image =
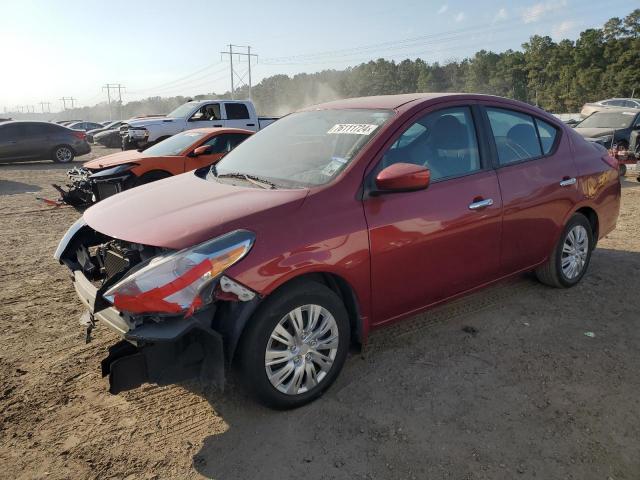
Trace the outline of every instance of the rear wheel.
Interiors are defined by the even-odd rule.
[[[66,145],[58,145],[52,152],[52,160],[57,163],[67,163],[72,162],[75,156],[75,152],[70,146]]]
[[[320,396],[335,380],[345,361],[348,351],[350,336],[348,314],[340,298],[326,286],[315,282],[304,282],[286,287],[267,299],[256,314],[243,337],[240,359],[243,381],[258,400],[268,406],[281,409],[295,408],[310,402]]]
[[[576,212],[571,218],[565,227],[559,240],[547,262],[536,270],[537,277],[543,284],[559,288],[567,288],[576,285],[582,278],[586,272],[590,261],[591,253],[595,244],[592,227],[586,216]]]

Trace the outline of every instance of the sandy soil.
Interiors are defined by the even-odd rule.
[[[379,479],[640,479],[640,322],[640,182],[627,178],[618,229],[602,242],[594,253],[589,273],[578,287],[565,291],[546,288],[529,276],[519,277],[374,334],[371,345],[363,355],[353,353],[335,386],[318,402],[293,412],[274,412],[256,405],[232,382],[224,394],[192,384],[161,388],[150,386],[115,396],[108,395],[98,364],[115,336],[101,328],[94,332],[94,341],[86,346],[77,319],[82,311],[65,270],[51,258],[58,240],[79,214],[73,209],[44,207],[35,196],[56,197],[49,183],[64,180],[66,168],[48,163],[0,165],[0,478],[187,478],[244,479],[248,478]],[[463,327],[474,327],[478,333],[465,333]],[[109,152],[98,147],[91,156]]]

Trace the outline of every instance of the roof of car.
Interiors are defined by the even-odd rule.
[[[598,110],[589,115],[612,113],[625,113],[631,115],[636,115],[640,113],[640,109],[633,108],[627,107],[611,107],[602,110]]]
[[[442,98],[468,99],[469,100],[488,99],[512,102],[512,100],[491,95],[474,94],[464,93],[447,92],[445,93],[418,93],[391,95],[361,97],[337,100],[307,107],[301,110],[338,109],[396,109],[407,108],[418,103],[423,103],[433,101]]]
[[[21,124],[38,124],[55,125],[60,126],[59,124],[51,122],[46,121],[28,120],[8,120],[10,121],[6,121],[2,122],[2,125]]]
[[[214,127],[206,128],[198,128],[186,130],[182,133],[196,132],[206,134],[212,134],[217,132],[224,133],[243,133],[252,134],[256,132],[250,130],[237,128],[225,127]]]

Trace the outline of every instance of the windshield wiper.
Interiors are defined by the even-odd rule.
[[[250,174],[246,174],[237,172],[230,173],[218,174],[216,178],[237,178],[242,179],[266,189],[276,189],[277,185],[269,180],[256,176]]]

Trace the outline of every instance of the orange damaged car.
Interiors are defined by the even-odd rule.
[[[75,206],[87,206],[124,190],[210,165],[217,162],[227,153],[254,133],[253,131],[234,128],[203,128],[188,130],[172,136],[143,151],[133,150],[124,151],[91,160],[68,171],[69,182],[65,188],[57,185],[53,185],[61,194],[63,202]]]

